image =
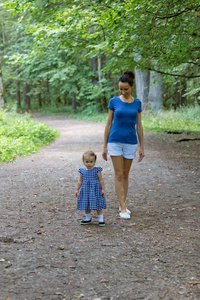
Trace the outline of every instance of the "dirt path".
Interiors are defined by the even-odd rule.
[[[145,133],[146,158],[140,164],[134,161],[130,176],[130,188],[127,203],[133,217],[129,220],[119,219],[113,181],[113,173],[111,161],[105,162],[101,157],[104,125],[68,119],[64,117],[44,117],[39,120],[59,130],[62,135],[53,143],[34,155],[17,159],[16,163],[4,164],[0,165],[0,206],[1,210],[0,229],[0,299],[15,300],[34,299],[51,300],[65,299],[102,300],[176,299],[200,299],[199,255],[199,198],[200,194],[199,183],[199,141],[176,142],[173,135]],[[106,227],[98,227],[96,213],[93,217],[93,224],[84,227],[79,224],[84,214],[76,210],[76,201],[74,194],[79,169],[82,165],[81,158],[83,151],[91,148],[98,154],[97,166],[102,166],[106,187],[108,209],[104,212]]]

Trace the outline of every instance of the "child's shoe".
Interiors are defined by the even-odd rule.
[[[105,222],[99,222],[99,226],[101,227],[105,226]]]
[[[85,220],[83,220],[79,223],[82,225],[86,225],[91,223],[91,219],[87,221]]]

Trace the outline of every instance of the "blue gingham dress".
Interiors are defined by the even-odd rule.
[[[97,174],[103,170],[101,167],[94,167],[93,169],[89,170],[82,168],[77,171],[81,174],[82,174],[82,184],[77,201],[77,209],[80,210],[97,210],[104,209],[107,207],[105,198],[101,194],[102,189]]]

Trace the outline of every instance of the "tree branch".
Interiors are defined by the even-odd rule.
[[[157,11],[154,15],[154,20],[157,19],[168,19],[172,18],[177,17],[182,14],[192,10],[194,9],[196,10],[200,8],[200,5],[196,6],[190,8],[187,8],[184,10],[180,12],[174,13],[176,14],[170,14],[166,16],[161,17],[160,15],[159,17]]]
[[[200,74],[198,75],[191,75],[175,74],[166,72],[154,69],[154,68],[149,67],[145,67],[145,69],[150,70],[148,71],[153,71],[160,74],[172,76],[176,77],[187,78],[200,78]],[[144,68],[143,66],[141,66],[137,61],[136,63],[137,65]]]

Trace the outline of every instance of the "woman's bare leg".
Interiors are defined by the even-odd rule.
[[[126,212],[126,208],[125,201],[127,196],[128,190],[128,179],[130,170],[132,163],[133,160],[131,159],[127,159],[121,156],[111,156],[112,161],[115,173],[115,188],[118,200],[121,208],[121,213]]]
[[[121,208],[121,212],[123,213],[127,211],[126,210],[125,202],[128,190],[128,177],[132,162],[132,160],[126,159],[121,156],[111,156],[112,161],[114,169],[115,175],[115,188],[117,197]]]
[[[129,175],[130,170],[132,163],[133,159],[129,159],[123,158],[123,179],[124,195],[124,201],[126,201],[126,199],[128,191]]]
[[[118,200],[121,207],[121,211],[124,212],[126,212],[126,208],[124,199],[124,195],[123,178],[123,157],[121,156],[111,156],[112,161],[114,169],[115,175],[115,189]]]

